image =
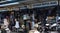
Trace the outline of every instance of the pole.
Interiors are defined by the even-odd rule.
[[[57,25],[56,30],[58,30],[58,23],[59,11],[59,0],[58,1],[57,12],[56,17],[56,21]]]
[[[59,0],[58,0],[58,1],[57,11],[58,9],[57,14],[59,17]]]
[[[34,27],[35,21],[34,23],[35,17],[34,18],[35,11],[33,9],[32,20],[32,30]]]

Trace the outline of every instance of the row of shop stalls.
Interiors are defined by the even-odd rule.
[[[48,25],[48,24],[53,25],[55,22],[56,24],[56,10],[57,12],[56,8],[58,7],[54,6],[55,7],[49,7],[39,8],[27,9],[21,9],[17,11],[18,10],[14,11],[16,10],[8,11],[6,11],[0,12],[0,21],[1,21],[3,20],[1,19],[8,18],[9,19],[12,14],[13,18],[11,19],[16,18],[20,21],[21,25],[24,24],[24,20],[28,20],[32,21],[30,22],[35,21],[35,23],[41,22],[42,27],[43,26]],[[2,23],[3,22],[1,22],[1,23]],[[30,26],[30,28],[31,28],[31,27]],[[54,27],[54,28],[55,28],[56,27]],[[53,26],[52,26],[52,27],[53,27]]]
[[[26,8],[20,9],[19,7],[19,10],[15,10],[7,11],[1,11],[0,14],[0,20],[1,22],[0,23],[3,23],[3,19],[6,18],[11,19],[10,17],[13,16],[13,18],[12,19],[17,18],[22,26],[24,24],[26,28],[27,26],[28,29],[32,29],[32,25],[33,27],[32,22],[37,23],[40,25],[38,26],[46,27],[46,26],[50,28],[50,30],[57,30],[57,27],[56,22],[57,24],[56,15],[58,10],[57,9],[57,5],[54,4],[54,6],[50,6],[40,7],[28,8],[30,9]],[[30,24],[28,25],[25,24],[29,23],[25,21],[29,21]],[[38,5],[37,4],[37,6],[38,6]],[[26,6],[25,5],[25,7],[26,7]],[[28,26],[29,26],[30,27],[28,27]]]

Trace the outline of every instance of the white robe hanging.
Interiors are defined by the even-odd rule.
[[[15,28],[19,28],[19,23],[20,22],[16,21]]]

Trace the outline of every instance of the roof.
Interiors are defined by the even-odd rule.
[[[49,2],[53,1],[53,2],[58,0],[17,0],[13,1],[1,1],[0,4],[0,8],[4,9],[2,8],[6,9],[10,8],[9,9],[21,7],[22,9],[22,7],[25,8],[23,7],[28,5],[28,7],[33,6],[34,6],[33,9],[35,6],[42,7],[40,4],[44,3],[45,2]],[[53,6],[56,5],[55,3]],[[41,6],[38,6],[39,4]],[[37,4],[38,4],[38,5],[37,6]],[[49,4],[49,6],[50,6],[50,5]],[[52,6],[52,5],[51,4],[51,6]],[[45,6],[44,5],[44,7],[45,7]]]
[[[27,4],[29,4],[32,3],[30,4],[38,2],[39,3],[47,2],[54,1],[58,1],[56,0],[14,0],[6,1],[8,0],[4,1],[0,1],[0,7],[3,6],[1,7],[6,6],[13,5],[22,3]]]

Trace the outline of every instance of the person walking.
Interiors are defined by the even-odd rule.
[[[11,12],[10,17],[10,21],[9,28],[12,32],[13,30],[13,26],[15,26],[15,22],[14,18],[15,20],[14,12]]]

